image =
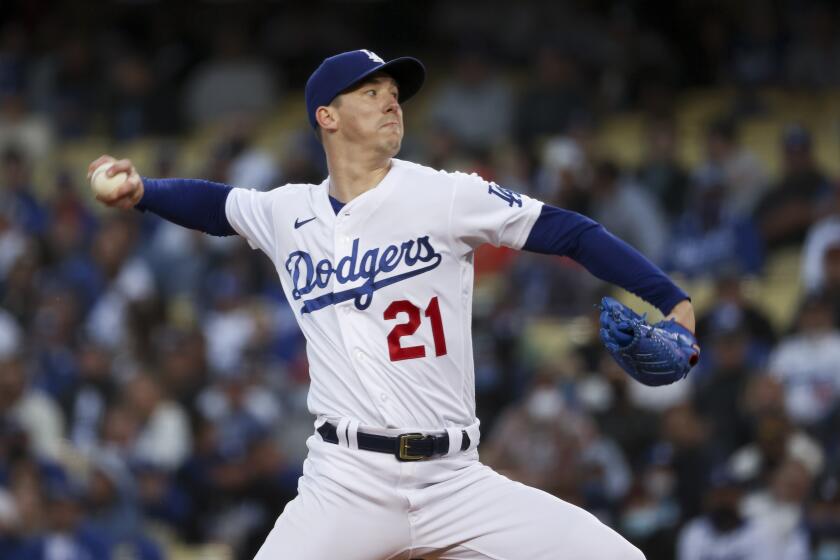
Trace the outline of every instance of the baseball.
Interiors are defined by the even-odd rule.
[[[126,181],[128,177],[127,173],[123,172],[117,173],[113,177],[109,177],[106,172],[115,162],[108,162],[101,165],[95,169],[91,176],[90,182],[92,190],[98,195],[107,195],[111,193]]]

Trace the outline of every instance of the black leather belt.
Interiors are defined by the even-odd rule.
[[[441,435],[429,435],[418,433],[407,433],[392,437],[361,432],[357,432],[358,447],[364,450],[392,454],[400,461],[413,461],[422,460],[448,453],[449,449],[449,437],[447,432]],[[317,429],[324,441],[338,445],[337,427],[327,421]],[[462,441],[460,450],[464,451],[470,447],[470,439],[466,431],[462,429]]]

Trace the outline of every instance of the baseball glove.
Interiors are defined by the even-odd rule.
[[[607,349],[619,365],[635,379],[646,385],[657,386],[669,384],[684,378],[699,359],[699,350],[695,336],[687,329],[674,320],[661,321],[653,325],[648,324],[645,316],[640,316],[628,307],[609,297],[604,297],[601,302],[600,329],[600,337]]]

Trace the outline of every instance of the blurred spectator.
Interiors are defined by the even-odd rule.
[[[829,5],[818,3],[813,3],[808,5],[794,22],[793,30],[797,33],[796,40],[792,42],[787,54],[786,66],[787,82],[793,86],[807,89],[830,87],[840,85],[840,44],[836,41],[837,22],[835,13]]]
[[[199,397],[198,406],[203,417],[214,423],[218,447],[224,454],[236,455],[244,452],[252,442],[271,432],[280,424],[281,414],[279,404],[265,388],[249,375],[231,372],[217,384],[209,386]]]
[[[825,283],[823,290],[833,310],[834,320],[834,326],[840,330],[840,246],[832,245],[824,254],[823,261],[825,276]]]
[[[206,341],[202,333],[195,329],[181,329],[170,326],[156,332],[153,338],[162,384],[170,396],[179,403],[192,415],[196,410],[198,397],[208,383],[208,374]]]
[[[819,294],[807,297],[802,303],[798,312],[792,333],[782,339],[769,358],[768,369],[785,387],[785,407],[794,422],[819,430],[821,421],[826,420],[837,405],[840,394],[840,370],[836,367],[840,360],[840,332],[833,325],[833,311],[827,298]]]
[[[799,125],[790,125],[785,130],[782,138],[784,162],[784,173],[782,179],[761,200],[755,211],[755,218],[768,251],[772,252],[785,247],[800,247],[810,226],[816,221],[820,204],[825,203],[830,193],[830,186],[824,174],[813,158],[811,133]]]
[[[200,518],[193,518],[187,532],[194,538],[224,542],[235,548],[241,557],[250,557],[256,550],[250,550],[255,541],[261,541],[285,503],[292,497],[282,482],[287,468],[275,444],[260,430],[241,430],[245,425],[244,421],[230,424],[201,420],[196,429],[196,450],[181,472],[181,482],[188,491],[189,499],[202,514]]]
[[[143,260],[134,254],[135,246],[135,232],[133,223],[122,217],[114,216],[103,224],[93,242],[92,255],[97,268],[97,282],[101,292],[95,302],[87,318],[87,329],[90,336],[97,342],[109,348],[113,349],[129,340],[130,323],[129,319],[132,308],[142,305],[154,297],[156,290],[150,268]]]
[[[147,212],[143,217],[151,227],[143,248],[143,254],[151,268],[164,301],[184,301],[197,306],[200,298],[195,288],[208,272],[210,256],[207,251],[207,237],[200,232],[187,229],[162,219]],[[175,176],[179,153],[177,143],[159,145],[149,175],[160,178],[169,178]],[[228,181],[226,176],[222,181]]]
[[[676,477],[671,464],[671,449],[667,446],[656,446],[649,450],[647,461],[636,480],[624,504],[618,526],[622,534],[642,550],[647,560],[669,560],[673,558],[681,512],[679,503],[674,493],[676,481]]]
[[[128,557],[140,560],[163,560],[164,555],[159,545],[143,532],[141,513],[138,504],[135,482],[125,463],[118,457],[106,454],[95,456],[87,483],[86,502],[91,529],[98,535],[106,538],[113,557]]]
[[[136,485],[138,506],[143,514],[144,524],[151,531],[185,538],[189,536],[187,531],[192,518],[198,517],[199,513],[193,511],[191,502],[183,486],[177,483],[176,475],[164,469],[140,460],[132,463],[132,472]]]
[[[738,558],[742,560],[765,560],[769,559],[788,560],[806,560],[798,556],[777,556],[775,537],[763,527],[744,518],[740,511],[740,507],[743,493],[737,481],[727,473],[715,472],[713,478],[710,490],[705,500],[703,515],[689,521],[680,532],[676,559],[681,560],[694,560]]]
[[[139,527],[140,519],[135,502],[133,482],[124,462],[115,455],[107,453],[98,453],[90,456],[91,464],[86,483],[85,496],[92,525],[99,534],[114,540],[121,540],[132,537]]]
[[[655,200],[638,186],[622,177],[620,169],[614,162],[607,160],[596,164],[592,187],[592,194],[590,216],[602,224],[612,233],[636,248],[654,262],[660,262],[663,256],[664,246],[667,237],[664,217]]]
[[[20,151],[24,157],[30,160],[38,161],[49,156],[53,147],[52,123],[43,116],[30,112],[27,106],[27,98],[20,94],[0,95],[0,151],[14,148]]]
[[[666,445],[670,455],[670,464],[676,478],[674,493],[681,506],[681,514],[685,520],[696,515],[700,512],[708,475],[716,461],[714,450],[710,445],[710,432],[705,419],[700,417],[689,402],[672,407],[665,412],[661,419],[660,432],[661,444]]]
[[[503,142],[510,136],[512,130],[513,108],[513,96],[510,86],[502,79],[491,60],[491,55],[480,48],[469,48],[460,52],[455,59],[454,77],[443,83],[431,101],[431,109],[429,117],[433,123],[452,133],[459,144],[468,150],[485,150]]]
[[[38,65],[37,70],[38,78],[34,93],[35,99],[40,101],[40,110],[48,113],[59,138],[66,139],[78,138],[94,131],[96,109],[101,100],[101,91],[98,87],[102,82],[98,74],[99,68],[91,41],[79,32],[66,34],[60,34],[56,39],[55,49],[45,55]]]
[[[2,178],[0,178],[0,200],[4,206],[11,209],[6,211],[13,225],[19,228],[26,233],[35,235],[43,232],[47,222],[47,213],[40,201],[36,198],[31,180],[31,174],[30,163],[26,158],[25,154],[15,147],[9,147],[2,153]]]
[[[278,79],[273,69],[265,61],[251,55],[247,35],[234,24],[227,24],[214,34],[214,56],[195,69],[185,85],[183,104],[184,111],[194,125],[203,125],[231,115],[242,114],[254,114],[267,111],[277,106],[279,100]]]
[[[834,202],[830,209],[831,213],[812,226],[808,231],[802,254],[801,276],[804,290],[808,293],[825,293],[830,299],[834,309],[836,326],[840,327],[840,188],[835,187],[833,195]]]
[[[78,380],[78,367],[75,353],[75,338],[82,316],[72,293],[60,284],[44,288],[36,307],[32,322],[28,328],[34,339],[31,344],[33,372],[33,383],[57,400],[62,399],[73,387]]]
[[[178,468],[187,458],[191,448],[191,434],[187,416],[179,404],[168,399],[157,381],[148,374],[141,373],[133,375],[124,388],[124,406],[131,411],[138,421],[138,430],[134,455],[153,465],[172,470]]]
[[[13,20],[5,23],[0,30],[0,98],[22,93],[26,90],[27,53],[27,39],[25,30],[21,24]]]
[[[645,139],[645,158],[637,173],[638,184],[655,197],[660,207],[665,213],[670,222],[682,214],[688,199],[688,175],[678,160],[678,137],[674,122],[667,118],[655,118],[648,121]]]
[[[578,115],[588,110],[579,68],[569,53],[564,52],[560,47],[552,45],[544,45],[537,50],[532,62],[532,81],[530,87],[521,93],[516,101],[515,122],[515,138],[524,149],[532,149],[537,141],[549,137],[564,134],[570,121]]]
[[[53,192],[47,193],[50,198],[47,208],[49,218],[45,233],[48,255],[52,262],[56,262],[59,269],[58,275],[69,272],[64,266],[71,267],[70,262],[82,258],[97,226],[97,220],[87,203],[80,195],[72,173],[66,169],[61,169],[56,173]]]
[[[125,141],[135,139],[143,135],[172,133],[177,131],[179,123],[178,104],[173,101],[171,93],[164,91],[148,60],[139,53],[129,52],[114,60],[111,67],[106,113],[111,136],[116,140]]]
[[[228,129],[222,137],[217,146],[213,159],[215,165],[220,166],[227,164],[224,170],[218,169],[224,176],[217,179],[222,182],[239,187],[252,188],[259,190],[269,190],[277,186],[281,171],[275,162],[272,154],[253,145],[253,136],[256,122],[245,118],[235,118],[228,123]],[[321,182],[320,178],[315,182]]]
[[[39,292],[39,281],[43,275],[43,257],[38,245],[34,239],[25,239],[23,246],[25,250],[15,257],[7,276],[0,285],[1,290],[0,305],[11,314],[25,328],[32,324],[36,305],[41,296]]]
[[[141,459],[135,455],[137,436],[139,429],[139,421],[133,413],[119,402],[114,402],[106,410],[99,428],[99,435],[97,443],[97,453],[106,454],[117,456],[123,463],[129,464],[133,461]]]
[[[84,558],[92,560],[109,560],[111,553],[107,537],[91,527],[86,520],[83,489],[75,482],[67,480],[53,483],[47,491],[47,526],[44,533],[33,538],[20,548],[11,560],[25,559],[52,560],[56,558]]]
[[[18,545],[18,533],[20,530],[20,521],[16,503],[12,494],[4,488],[0,487],[0,555],[4,558],[11,558]]]
[[[57,405],[48,395],[31,387],[27,378],[26,363],[18,350],[0,357],[0,418],[5,422],[12,422],[21,427],[27,437],[33,451],[38,457],[56,460],[62,452],[65,427],[63,418]]]
[[[764,311],[744,294],[744,282],[740,275],[733,271],[719,277],[716,282],[713,303],[697,320],[697,335],[702,347],[706,341],[716,337],[716,330],[737,328],[744,331],[749,341],[749,361],[752,367],[763,366],[767,356],[776,342],[777,338],[773,327]],[[715,361],[714,355],[707,356],[705,350],[702,368]]]
[[[316,138],[307,131],[300,131],[292,136],[288,151],[284,156],[280,165],[281,178],[276,179],[278,184],[299,183],[318,184],[327,176],[324,168],[325,164],[321,156],[321,148]],[[449,168],[443,166],[439,168]]]
[[[78,362],[78,378],[72,389],[64,394],[61,402],[64,414],[68,422],[68,437],[77,450],[85,454],[92,453],[98,443],[98,434],[107,409],[117,400],[119,387],[112,373],[112,356],[109,351],[87,339],[80,344],[76,354]]]
[[[573,211],[588,214],[591,194],[589,188],[593,178],[593,171],[582,146],[575,140],[569,137],[560,136],[547,140],[543,148],[541,165],[537,182],[537,194],[544,202]]]
[[[809,537],[803,526],[805,500],[809,497],[813,474],[806,465],[794,459],[786,459],[774,472],[767,488],[750,494],[742,502],[742,511],[747,518],[764,529],[776,539],[775,549],[780,558],[793,560],[798,559],[805,560],[809,559]]]
[[[231,268],[217,272],[209,282],[212,306],[204,323],[204,335],[207,339],[208,363],[213,370],[220,373],[233,373],[241,367],[244,352],[252,342],[257,332],[257,324],[253,313],[248,308],[243,286],[244,280],[238,270]]]
[[[631,379],[606,350],[601,350],[598,362],[598,371],[608,387],[608,400],[596,410],[595,417],[602,432],[605,436],[615,441],[634,468],[648,458],[651,448],[656,440],[656,431],[657,417],[652,413],[635,405],[630,399],[629,390]],[[580,391],[585,391],[589,385],[581,382]]]
[[[737,323],[720,326],[705,342],[703,348],[704,360],[709,359],[713,361],[712,366],[707,369],[706,375],[696,380],[693,401],[699,413],[705,418],[709,419],[713,445],[717,452],[726,455],[745,443],[750,435],[748,422],[744,415],[741,405],[745,396],[746,385],[752,372],[748,361],[749,337],[743,326]]]
[[[760,3],[748,4],[745,10],[740,32],[735,35],[735,43],[732,50],[732,68],[736,82],[745,86],[765,85],[773,83],[781,77],[783,60],[783,42],[776,9],[765,7]]]
[[[12,208],[5,207],[0,210],[0,285],[4,284],[15,263],[27,250],[27,238],[23,232],[19,229],[13,221]]]
[[[704,86],[713,86],[727,83],[731,75],[730,63],[731,59],[730,39],[732,35],[731,24],[726,15],[717,11],[704,10],[701,14],[685,14],[690,21],[689,44],[685,45],[687,53],[685,64],[691,69],[690,74],[693,83]]]
[[[748,216],[735,214],[727,204],[723,173],[718,169],[707,165],[695,176],[693,194],[689,208],[675,224],[665,264],[667,269],[680,272],[690,277],[715,277],[725,273],[755,274],[759,272],[763,263],[762,241],[756,228]]]
[[[9,358],[21,352],[23,348],[23,333],[19,325],[13,316],[0,307],[0,360]]]
[[[484,449],[483,461],[514,479],[544,490],[573,503],[588,503],[594,510],[608,507],[623,498],[629,483],[627,466],[617,446],[599,434],[589,418],[577,412],[570,410],[551,378],[541,377],[536,380],[522,403],[504,413]]]
[[[840,495],[835,467],[818,481],[815,494],[807,509],[806,525],[809,529],[813,543],[813,559],[818,560],[828,560],[840,557]]]
[[[12,439],[8,463],[5,466],[7,470],[7,487],[15,504],[18,524],[12,545],[21,545],[45,531],[47,527],[48,516],[47,491],[60,476],[52,476],[47,472],[51,469],[36,461],[31,455],[27,445],[25,435],[9,433],[15,430],[7,425],[3,439]]]
[[[824,462],[824,456],[819,444],[804,432],[792,424],[783,411],[769,409],[761,411],[755,411],[751,417],[752,433],[751,441],[733,453],[729,460],[729,467],[734,476],[753,489],[762,489],[770,486],[778,469],[789,460],[794,460],[808,469],[812,477],[822,470]]]
[[[735,216],[749,215],[767,189],[769,182],[768,174],[762,163],[752,151],[741,143],[738,134],[736,121],[729,117],[721,117],[711,123],[707,128],[705,142],[706,160],[697,172],[700,177],[705,172],[704,167],[710,167],[713,172],[722,172],[723,176],[721,184],[726,190],[724,207]]]

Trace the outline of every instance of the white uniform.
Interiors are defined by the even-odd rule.
[[[549,559],[642,558],[642,554],[591,515],[542,492],[510,481],[478,463],[471,325],[474,248],[484,243],[522,248],[543,204],[472,175],[441,172],[397,159],[379,185],[348,202],[336,216],[329,199],[329,178],[319,185],[288,185],[268,192],[234,189],[227,198],[226,213],[232,228],[271,258],[306,339],[311,381],[308,404],[318,427],[328,420],[338,427],[339,445],[325,443],[319,434],[312,435],[297,498],[288,505],[257,556],[260,560],[435,558]],[[409,432],[450,433],[450,454],[418,462],[401,462],[391,455],[357,449],[357,432],[391,435]],[[470,435],[470,448],[461,453],[462,429]]]

